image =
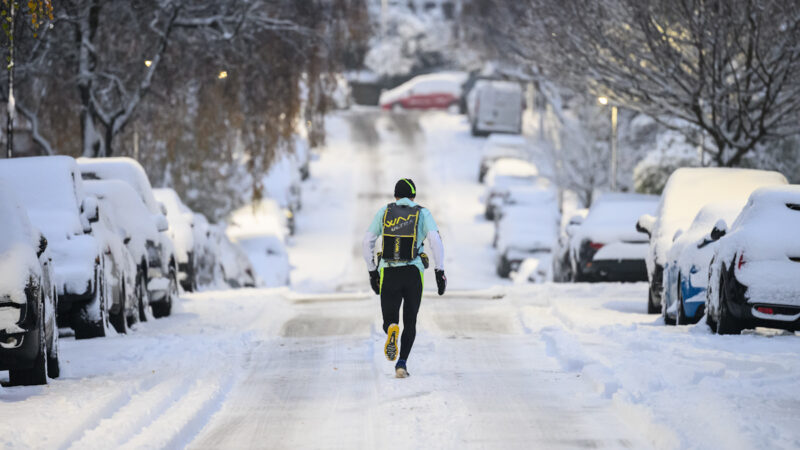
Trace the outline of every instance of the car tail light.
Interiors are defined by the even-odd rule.
[[[746,262],[746,260],[744,258],[743,252],[742,254],[740,254],[737,266],[737,269],[741,269],[741,268]]]
[[[765,314],[773,315],[775,313],[774,312],[773,308],[760,306],[755,309],[759,312]]]
[[[604,245],[603,243],[589,242],[589,246],[596,251],[602,248]]]

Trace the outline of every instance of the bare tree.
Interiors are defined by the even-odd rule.
[[[489,30],[484,39],[495,48],[538,67],[544,75],[577,88],[604,95],[627,107],[647,114],[669,126],[671,119],[677,118],[702,130],[714,147],[705,149],[718,166],[740,165],[744,156],[764,142],[797,134],[800,127],[800,3],[775,0],[560,0],[523,0],[498,4],[484,0],[473,0],[474,21]],[[686,136],[694,135],[695,129],[689,129]]]

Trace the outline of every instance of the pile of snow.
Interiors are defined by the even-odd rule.
[[[232,242],[226,233],[226,229],[224,225],[212,225],[209,227],[210,235],[211,245],[218,249],[218,268],[221,272],[221,276],[225,283],[233,288],[246,287],[254,287],[262,285],[264,283],[257,278],[252,264],[244,250],[238,245]]]
[[[232,213],[226,233],[234,243],[238,243],[247,254],[258,276],[268,286],[282,286],[288,284],[290,268],[285,243],[287,232],[284,213],[275,201],[267,199],[262,201],[255,205],[241,208]]]
[[[37,277],[41,275],[41,267],[37,259],[38,239],[38,233],[34,230],[25,210],[20,204],[13,191],[4,181],[0,180],[0,245],[0,298],[19,304],[25,303],[27,299],[24,290],[31,276]],[[0,326],[7,326],[11,323],[1,322]],[[12,323],[19,319],[18,312]]]

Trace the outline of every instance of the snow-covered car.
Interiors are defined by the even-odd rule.
[[[55,282],[59,299],[57,318],[60,326],[69,326],[73,328],[77,339],[96,337],[105,335],[107,319],[107,288],[104,276],[105,256],[97,239],[91,235],[92,224],[98,220],[97,199],[85,194],[78,166],[73,158],[66,156],[16,158],[0,161],[0,178],[13,187],[34,226],[42,232],[48,241],[53,263]]]
[[[167,219],[169,223],[168,233],[173,243],[178,266],[178,278],[183,289],[189,292],[195,291],[197,287],[196,270],[196,258],[194,238],[194,214],[181,200],[177,193],[172,188],[158,188],[153,190],[155,198],[167,208]]]
[[[379,102],[382,109],[396,111],[408,109],[426,110],[431,109],[451,109],[457,112],[459,99],[462,89],[461,85],[465,82],[468,74],[461,72],[442,72],[418,76],[390,90],[383,92],[380,97]]]
[[[0,181],[0,370],[8,370],[10,385],[31,385],[46,384],[48,376],[54,378],[59,377],[58,340],[58,328],[56,324],[57,296],[47,240],[31,223],[26,212],[8,184]]]
[[[468,95],[467,100],[468,110],[472,136],[482,136],[492,133],[509,133],[520,134],[522,126],[522,115],[524,103],[524,96],[522,87],[520,83],[509,81],[484,79],[478,81]]]
[[[96,180],[118,180],[126,183],[133,188],[149,212],[143,219],[152,221],[159,233],[146,241],[148,258],[147,273],[147,290],[153,315],[158,318],[170,315],[173,303],[177,301],[179,291],[177,261],[174,254],[174,246],[168,234],[169,225],[166,216],[166,208],[154,198],[151,185],[143,168],[135,159],[124,157],[95,159],[85,158],[77,159],[81,174],[85,179]]]
[[[482,154],[478,177],[478,182],[483,182],[488,171],[497,160],[503,158],[509,158],[523,160],[529,160],[529,144],[523,136],[511,135],[492,134],[487,139],[482,148]]]
[[[232,288],[251,287],[255,287],[259,284],[253,266],[244,250],[238,245],[230,240],[224,227],[220,225],[210,225],[211,238],[219,250],[218,256],[219,270],[224,281]]]
[[[244,250],[258,277],[268,286],[283,286],[288,284],[290,268],[285,243],[286,229],[282,216],[282,212],[277,203],[269,199],[263,199],[255,206],[246,206],[235,211],[231,214],[228,227],[226,231],[229,238]]]
[[[499,276],[505,278],[509,277],[512,272],[516,272],[524,260],[534,258],[544,261],[538,267],[539,273],[538,278],[547,277],[550,272],[550,255],[552,248],[558,237],[560,217],[556,192],[552,189],[542,189],[539,196],[534,200],[518,205],[510,205],[505,208],[502,218],[496,223],[496,246],[497,250],[496,271]]]
[[[125,291],[132,295],[138,310],[138,320],[145,321],[149,318],[146,311],[150,308],[150,299],[148,288],[149,242],[156,242],[160,239],[159,222],[153,220],[150,212],[144,204],[141,198],[129,184],[122,181],[113,180],[83,180],[86,191],[97,197],[103,212],[107,213],[112,224],[123,239],[126,249],[131,256],[134,266],[132,274],[134,278],[132,291]]]
[[[701,208],[705,205],[713,202],[740,201],[744,203],[749,195],[756,189],[763,186],[787,184],[786,178],[778,172],[744,169],[718,168],[678,168],[670,177],[665,185],[655,217],[651,215],[642,215],[637,223],[637,230],[647,233],[650,238],[650,245],[646,260],[650,288],[648,294],[648,313],[657,314],[662,312],[663,270],[667,254],[678,230],[687,229]]]
[[[557,241],[552,252],[552,277],[554,282],[569,282],[573,280],[572,267],[569,250],[571,237],[583,222],[588,214],[589,209],[583,208],[575,211],[564,224],[563,221],[566,217],[562,213],[562,223]]]
[[[598,198],[591,207],[586,218],[570,237],[570,255],[572,278],[575,282],[592,281],[621,281],[630,282],[647,280],[645,261],[648,249],[648,239],[646,235],[636,230],[636,224],[639,217],[645,214],[653,214],[658,204],[658,196],[629,193],[607,193]]]
[[[548,179],[541,177],[535,177],[529,183],[516,185],[516,184],[509,185],[507,189],[498,193],[493,197],[492,202],[493,219],[496,224],[501,220],[505,214],[506,209],[511,208],[522,208],[528,206],[533,208],[538,207],[544,202],[548,201],[557,194],[552,184]],[[493,246],[497,244],[497,234],[496,232]],[[499,228],[495,226],[495,232]]]
[[[98,184],[107,182],[97,181],[85,181],[84,185],[87,192],[96,196],[98,203],[98,221],[92,225],[92,235],[96,237],[102,246],[105,255],[104,274],[106,281],[108,300],[106,304],[108,309],[108,320],[118,333],[126,333],[129,326],[139,321],[139,299],[137,295],[136,284],[137,266],[134,258],[127,246],[131,239],[131,235],[125,227],[122,217],[117,213],[113,203],[107,196],[107,191],[102,189],[93,189]]]
[[[676,238],[668,252],[664,270],[663,314],[667,325],[696,323],[704,315],[709,263],[716,249],[719,237],[711,232],[720,219],[730,224],[743,208],[741,202],[721,202],[706,205],[698,213],[691,225],[686,231],[676,232]]]
[[[194,213],[194,225],[193,229],[194,239],[194,250],[196,266],[196,277],[198,287],[215,285],[218,279],[222,279],[218,261],[220,249],[216,240],[213,236],[211,225],[203,214],[198,213]]]
[[[737,334],[746,329],[762,326],[796,331],[800,329],[800,185],[762,187],[753,193],[729,230],[725,221],[720,221],[714,228],[715,237],[720,238],[709,269],[709,278],[706,302],[706,319],[711,328],[719,334]]]
[[[487,188],[484,200],[486,205],[485,212],[485,216],[487,220],[494,220],[495,209],[499,204],[503,202],[503,198],[507,196],[510,188],[517,186],[531,186],[536,182],[539,172],[535,165],[527,161],[511,158],[499,158],[487,173],[485,180]]]

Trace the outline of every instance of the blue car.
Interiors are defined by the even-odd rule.
[[[664,269],[664,291],[662,296],[664,320],[667,325],[696,323],[703,317],[705,310],[706,291],[708,282],[708,268],[719,238],[725,232],[723,223],[730,223],[738,215],[745,202],[714,203],[704,206],[698,213],[688,230],[676,232]]]

